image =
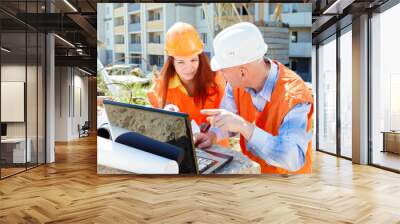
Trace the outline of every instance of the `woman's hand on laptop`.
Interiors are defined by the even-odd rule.
[[[179,109],[176,105],[172,104],[168,104],[164,107],[164,111],[165,110],[176,112],[179,112]]]
[[[217,139],[217,137],[215,133],[211,131],[204,133],[198,133],[194,134],[194,142],[196,147],[201,148],[207,148],[211,146],[216,143]]]

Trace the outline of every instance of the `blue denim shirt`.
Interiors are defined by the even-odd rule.
[[[306,132],[308,118],[308,114],[311,108],[310,104],[306,103],[304,104],[298,104],[291,109],[285,117],[279,129],[279,134],[274,136],[258,127],[255,128],[253,133],[246,145],[248,150],[259,157],[265,160],[268,164],[291,171],[299,170],[304,165],[307,148],[307,146],[312,136],[312,132]],[[248,88],[245,90],[251,95],[252,101],[257,110],[262,112],[266,104],[270,99],[278,77],[278,65],[267,59],[271,65],[270,72],[264,85],[261,91],[257,93],[252,89]],[[228,83],[225,90],[225,94],[219,108],[228,110],[234,113],[237,113],[237,108],[234,100],[232,88]],[[210,130],[214,131],[220,139],[228,137],[228,133],[225,133],[215,127]]]

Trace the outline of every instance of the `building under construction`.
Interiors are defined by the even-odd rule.
[[[134,3],[105,3],[98,6],[98,39],[103,43],[98,55],[104,65],[125,64],[135,64],[148,73],[153,70],[154,66],[161,68],[166,57],[164,50],[164,37],[168,28],[178,21],[187,22],[196,27],[205,45],[204,51],[210,58],[213,54],[212,43],[217,33],[224,28],[236,23],[246,21],[254,23],[260,28],[269,47],[268,56],[285,64],[297,72],[306,81],[311,81],[311,4],[241,3],[148,3],[144,4]]]

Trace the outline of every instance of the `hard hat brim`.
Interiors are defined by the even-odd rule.
[[[215,56],[213,56],[211,60],[210,65],[212,71],[217,71],[221,69],[222,69],[218,63]]]
[[[180,51],[179,53],[179,51],[164,49],[165,53],[169,56],[174,56],[172,57],[178,56],[183,57],[187,57],[195,55],[199,55],[203,52],[203,48],[200,49],[191,51],[185,51],[187,52]]]

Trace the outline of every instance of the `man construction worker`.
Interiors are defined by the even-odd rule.
[[[213,139],[206,135],[197,136],[196,141],[201,147],[207,147],[218,139],[240,132],[240,144],[242,152],[254,161],[260,164],[262,173],[290,174],[307,173],[311,172],[312,164],[311,160],[312,146],[312,130],[313,99],[311,93],[301,78],[294,72],[277,61],[271,60],[265,57],[268,48],[259,29],[251,23],[243,22],[227,28],[220,32],[215,38],[213,44],[215,55],[211,61],[211,69],[223,75],[228,82],[219,109],[213,109],[201,110],[202,114],[208,115],[208,120],[216,131]]]

